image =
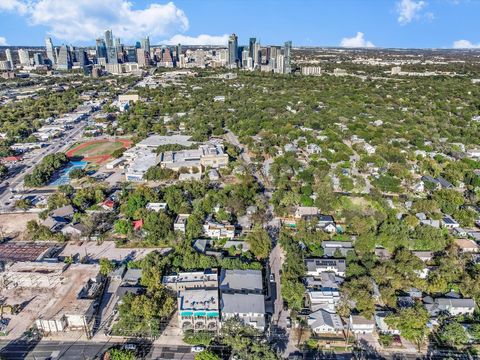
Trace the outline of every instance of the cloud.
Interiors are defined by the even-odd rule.
[[[21,14],[25,14],[27,12],[28,8],[27,3],[24,2],[20,0],[0,0],[0,11],[13,11],[17,12]]]
[[[360,47],[375,47],[375,46],[372,42],[368,41],[364,38],[364,33],[362,32],[357,32],[356,36],[349,38],[343,38],[340,43],[340,46],[343,47],[362,48]]]
[[[407,24],[416,19],[418,19],[422,16],[420,11],[425,8],[428,4],[427,2],[423,1],[406,0],[402,0],[397,3],[396,8],[399,15],[398,22],[403,25]],[[429,12],[427,16],[429,19],[433,19],[433,14]]]
[[[185,35],[177,34],[170,38],[171,39],[161,41],[162,44],[171,45],[179,44],[192,45],[226,45],[228,42],[228,33],[220,36],[213,36],[205,34],[202,34],[195,37]]]
[[[453,46],[454,49],[480,49],[480,43],[475,44],[468,40],[456,40],[458,41],[454,41]]]
[[[48,27],[48,33],[58,39],[76,42],[81,41],[90,41],[95,38],[102,35],[105,29],[111,29],[115,36],[128,40],[133,40],[148,35],[154,38],[169,36],[178,32],[183,32],[189,29],[189,22],[185,13],[172,2],[164,4],[153,3],[142,9],[133,9],[133,3],[125,0],[0,0],[0,9],[14,11],[26,16],[30,25],[39,25]]]
[[[0,46],[6,46],[8,45],[7,41],[5,37],[1,37],[0,35]]]

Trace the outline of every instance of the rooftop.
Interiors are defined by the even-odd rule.
[[[152,135],[138,143],[137,146],[142,147],[148,147],[155,148],[163,145],[178,144],[184,146],[190,146],[194,143],[188,140],[192,137],[191,136],[181,135],[162,136],[160,135]]]
[[[259,270],[228,270],[222,269],[220,276],[220,289],[222,292],[227,291],[239,291],[258,292],[262,292],[263,288],[262,272]]]

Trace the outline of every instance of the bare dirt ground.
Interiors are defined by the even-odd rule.
[[[33,220],[38,220],[38,214],[32,213],[16,213],[14,214],[0,214],[0,236],[8,236],[17,235],[22,232],[26,230],[26,225],[28,221]]]
[[[98,260],[102,258],[107,258],[111,260],[122,261],[126,259],[127,257],[132,260],[136,260],[144,258],[149,253],[156,250],[166,252],[170,249],[162,248],[116,248],[114,242],[110,241],[106,241],[99,245],[95,242],[91,242],[75,243],[69,242],[60,255],[63,256],[71,256],[78,255],[82,257],[86,256],[92,260]]]

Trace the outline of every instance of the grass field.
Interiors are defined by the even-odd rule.
[[[80,158],[85,161],[99,164],[104,162],[108,160],[113,152],[118,149],[122,148],[127,148],[131,146],[131,141],[124,139],[117,139],[113,140],[107,139],[101,139],[89,141],[74,145],[71,149],[67,151],[66,155],[71,158]]]

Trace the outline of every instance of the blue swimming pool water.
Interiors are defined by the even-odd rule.
[[[71,171],[76,168],[84,169],[86,167],[87,163],[86,161],[71,161],[70,163],[55,176],[55,180],[50,183],[49,185],[53,186],[57,186],[69,184],[70,183],[70,179],[69,175],[70,171]]]

